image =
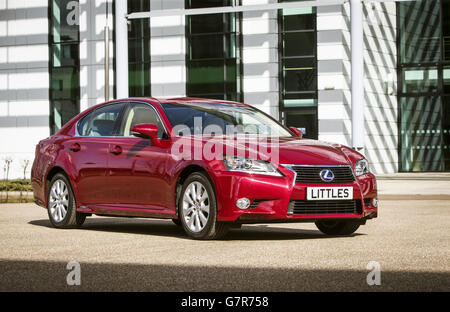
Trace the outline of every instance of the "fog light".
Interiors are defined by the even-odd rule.
[[[250,205],[250,200],[247,198],[241,198],[236,201],[236,206],[241,209],[247,209]]]
[[[377,198],[373,198],[372,202],[372,206],[376,208],[378,207],[378,202]]]

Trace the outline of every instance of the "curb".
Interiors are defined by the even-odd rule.
[[[386,195],[379,194],[378,196],[379,200],[449,200],[450,202],[450,195],[446,194],[416,194],[412,195],[404,194],[384,194]]]

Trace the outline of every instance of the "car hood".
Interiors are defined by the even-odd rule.
[[[283,164],[294,164],[327,165],[348,164],[349,162],[347,157],[337,145],[333,145],[329,143],[321,141],[304,139],[289,139],[280,139],[279,146],[279,162]]]
[[[226,154],[232,151],[236,155],[269,160],[283,164],[297,164],[320,165],[334,165],[349,164],[350,160],[344,152],[345,148],[351,153],[349,148],[339,145],[316,140],[302,139],[293,137],[276,139],[264,138],[252,138],[246,141],[237,139],[234,137],[217,136],[203,137],[195,138],[202,141],[204,147],[206,144],[210,145],[222,146],[223,153]]]

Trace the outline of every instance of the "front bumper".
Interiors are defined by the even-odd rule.
[[[362,221],[377,217],[378,208],[376,203],[377,189],[375,176],[370,173],[356,178],[355,182],[342,184],[319,184],[293,183],[295,174],[288,169],[282,169],[283,177],[276,177],[225,171],[219,172],[216,177],[216,187],[218,202],[218,221],[233,221],[241,223],[276,222],[313,222],[317,220],[332,219],[354,219]],[[301,203],[306,200],[306,187],[327,187],[325,186],[341,187],[339,186],[353,187],[353,200],[360,206],[352,213],[304,213],[293,210],[294,202]],[[251,203],[249,209],[239,209],[236,205],[236,200],[244,197],[250,199]]]

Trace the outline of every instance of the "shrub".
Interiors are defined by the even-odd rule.
[[[19,191],[28,192],[32,192],[31,181],[28,179],[18,179],[16,180],[10,180],[6,181],[2,180],[0,182],[0,191],[4,192],[4,191],[8,190],[9,191],[14,191],[21,192]]]

